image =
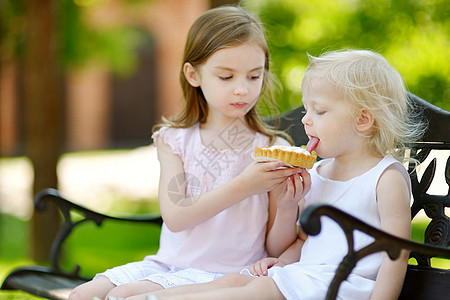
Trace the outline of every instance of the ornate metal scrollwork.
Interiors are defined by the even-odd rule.
[[[436,157],[428,164],[419,182],[416,172],[410,164],[412,190],[413,188],[414,201],[411,208],[412,217],[414,217],[419,211],[423,209],[425,213],[431,220],[426,229],[424,239],[425,243],[438,246],[448,247],[450,238],[450,222],[449,218],[445,213],[445,208],[450,206],[450,158],[447,159],[445,170],[445,178],[446,182],[449,187],[447,195],[431,195],[427,193],[430,186],[436,175]],[[430,153],[433,147],[438,148],[433,144],[425,144],[415,144],[412,153],[422,165]],[[420,254],[412,252],[410,257],[414,257],[419,265],[424,266],[430,266],[432,256]]]
[[[449,229],[450,224],[448,216],[441,216],[432,220],[428,226],[425,232],[425,238],[426,236],[425,242],[434,245],[442,246],[446,247],[449,246],[450,228]]]

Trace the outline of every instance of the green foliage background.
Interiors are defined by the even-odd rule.
[[[282,83],[283,94],[278,102],[282,111],[297,106],[301,103],[301,93],[300,86],[303,75],[308,63],[307,53],[316,56],[328,51],[342,49],[368,49],[376,51],[385,56],[388,60],[404,77],[408,90],[420,97],[446,110],[450,110],[450,66],[448,62],[450,55],[450,6],[448,1],[441,0],[305,0],[245,0],[241,2],[243,6],[259,15],[266,29],[272,60],[272,69]]]
[[[450,65],[448,61],[450,54],[450,6],[446,0],[252,0],[242,0],[241,5],[258,14],[265,25],[272,57],[272,68],[282,84],[283,92],[279,100],[280,110],[284,111],[299,105],[301,101],[300,83],[308,62],[307,53],[316,56],[326,51],[349,48],[354,49],[370,49],[383,54],[404,77],[408,90],[422,98],[446,110],[450,110]],[[107,0],[59,0],[60,13],[61,59],[64,66],[69,68],[93,61],[104,64],[111,70],[117,73],[131,74],[136,66],[136,48],[142,40],[141,29],[123,25],[105,28],[93,28],[83,20],[81,12]],[[20,56],[24,45],[24,30],[26,23],[24,16],[24,0],[0,0],[0,38],[2,57]],[[149,0],[123,0],[126,10],[140,9],[138,4]]]
[[[64,70],[75,68],[88,64],[95,63],[104,66],[116,74],[130,75],[136,70],[137,60],[136,49],[144,39],[143,29],[119,23],[112,26],[94,27],[83,17],[84,13],[108,0],[55,0],[55,7],[58,25],[59,49],[59,61]],[[26,6],[26,0],[0,0],[0,59],[4,60],[8,59],[13,60],[22,58],[23,50],[27,47],[25,39],[27,23]],[[138,4],[145,0],[124,0],[125,7],[130,10],[137,9]]]

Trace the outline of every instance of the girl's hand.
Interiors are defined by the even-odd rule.
[[[279,168],[284,166],[284,163],[280,161],[273,161],[269,162],[253,162],[248,166],[244,170],[240,175],[234,178],[239,181],[247,191],[248,195],[260,194],[272,190],[282,183],[289,177],[300,172],[300,168]]]
[[[266,276],[268,272],[266,271],[269,269],[274,266],[279,266],[281,267],[285,265],[284,263],[277,258],[272,257],[268,257],[261,260],[251,265],[249,269],[251,274],[257,276]]]
[[[282,190],[278,197],[277,204],[277,208],[282,210],[286,209],[287,210],[291,209],[297,206],[300,200],[304,198],[309,191],[311,187],[311,179],[310,175],[306,169],[303,168],[299,169],[300,173],[295,174],[287,178],[286,182],[281,186]]]

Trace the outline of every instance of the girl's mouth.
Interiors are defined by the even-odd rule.
[[[310,139],[307,144],[306,149],[307,151],[311,153],[313,151],[314,151],[318,144],[320,140],[316,137],[310,137]]]
[[[247,103],[243,102],[234,102],[236,103],[231,103],[232,106],[236,108],[245,108],[247,105]]]

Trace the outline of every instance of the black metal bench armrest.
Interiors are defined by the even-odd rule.
[[[161,225],[162,223],[162,218],[158,215],[151,215],[127,217],[120,217],[107,215],[93,211],[80,205],[74,203],[60,195],[59,191],[52,189],[45,189],[36,195],[34,200],[35,210],[40,211],[45,210],[49,201],[53,202],[59,209],[63,217],[63,224],[54,241],[51,248],[50,259],[50,268],[53,273],[75,278],[80,278],[79,273],[80,268],[77,264],[72,272],[66,272],[61,268],[59,258],[62,245],[74,228],[80,224],[89,221],[94,222],[98,227],[102,224],[104,220],[108,219],[115,220],[133,222],[143,222]],[[73,211],[82,216],[82,219],[74,221],[72,217]]]
[[[310,235],[318,235],[321,229],[320,216],[326,216],[334,220],[344,230],[348,245],[348,252],[339,265],[335,275],[329,287],[327,294],[326,299],[335,299],[340,285],[349,275],[358,261],[366,256],[379,251],[385,251],[393,261],[398,258],[402,249],[405,249],[434,257],[440,257],[450,259],[450,249],[438,246],[421,244],[397,237],[382,231],[336,208],[329,205],[311,205],[305,209],[300,218],[300,223],[304,231]],[[373,237],[376,241],[355,252],[353,233],[356,230],[363,232]]]

